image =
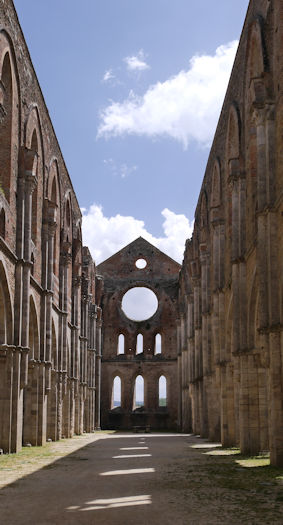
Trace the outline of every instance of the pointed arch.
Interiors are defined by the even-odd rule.
[[[249,88],[253,80],[261,78],[268,67],[268,63],[267,52],[263,33],[262,26],[263,22],[261,17],[257,17],[251,24],[249,28],[248,36],[247,41],[247,46],[246,65],[245,70],[247,73],[247,88]]]
[[[40,355],[39,332],[39,328],[38,317],[37,313],[34,299],[32,295],[30,297],[30,302],[29,325],[29,359],[33,359],[38,360],[40,359]]]
[[[61,188],[60,183],[59,168],[57,158],[53,157],[50,163],[48,172],[49,171],[47,187],[47,198],[52,202],[58,206],[60,206],[61,196]]]
[[[37,241],[38,218],[38,189],[36,184],[32,194],[32,216],[31,233],[31,237],[34,244],[36,247]],[[31,151],[35,153],[34,158],[34,164],[32,170],[34,177],[37,177],[38,173],[38,141],[37,136],[35,128],[32,135]]]
[[[240,133],[241,129],[240,116],[238,108],[235,103],[231,105],[229,112],[227,132],[226,145],[226,160],[228,164],[235,159],[239,159],[240,153]]]
[[[41,248],[42,238],[42,217],[43,209],[42,204],[45,172],[44,167],[44,156],[42,130],[39,113],[38,109],[36,105],[32,105],[25,123],[24,134],[24,146],[23,150],[24,164],[24,169],[23,173],[27,181],[32,178],[33,182],[33,186],[31,208],[32,213],[31,230],[31,237],[35,252],[34,272],[35,276],[40,274],[42,262],[42,252]]]
[[[0,31],[0,125],[0,140],[1,148],[0,153],[1,175],[0,181],[6,199],[10,204],[11,198],[15,200],[15,192],[12,193],[13,184],[12,183],[12,174],[16,172],[18,160],[19,144],[19,136],[18,132],[20,125],[20,113],[18,109],[19,105],[19,85],[14,52],[9,36],[4,31]]]
[[[49,201],[49,207],[51,208],[56,226],[54,235],[53,256],[53,274],[59,279],[59,265],[60,243],[60,237],[61,209],[60,203],[61,203],[60,179],[57,159],[53,158],[50,164],[49,169],[48,184],[47,193],[47,197]]]
[[[8,283],[6,270],[2,261],[0,259],[0,344],[13,344],[13,318],[11,296]]]
[[[116,407],[121,407],[122,399],[122,386],[121,377],[118,375],[116,375],[113,380],[112,387],[111,405],[111,409],[118,408]]]

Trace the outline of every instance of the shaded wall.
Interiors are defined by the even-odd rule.
[[[101,408],[103,428],[118,428],[129,429],[135,426],[148,424],[155,429],[176,429],[178,425],[177,352],[177,335],[176,328],[178,288],[178,278],[180,265],[143,239],[139,238],[97,267],[97,272],[102,276],[103,282],[102,304],[103,314],[102,375]],[[128,289],[138,286],[147,287],[155,293],[158,299],[158,309],[151,318],[140,322],[129,320],[121,308],[122,297]],[[143,376],[145,388],[144,409],[135,408],[134,403],[135,378],[139,375]],[[122,386],[122,394],[121,407],[113,407],[113,381],[116,376],[120,377]],[[160,376],[165,376],[167,383],[167,407],[159,407],[158,386]],[[162,350],[160,354],[155,353],[155,335],[160,333],[162,340]],[[123,355],[118,353],[118,339],[120,334],[124,336],[125,346]],[[143,336],[143,352],[137,354],[136,345],[138,333]],[[148,263],[144,269],[138,269],[134,264],[141,257]]]

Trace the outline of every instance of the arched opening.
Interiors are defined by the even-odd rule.
[[[34,244],[35,245],[36,245],[37,239],[37,229],[38,225],[37,216],[38,195],[37,188],[37,183],[32,193],[32,215],[31,234],[32,240]],[[31,151],[34,152],[38,153],[38,142],[37,137],[36,130],[34,130],[32,136],[31,147]],[[38,162],[37,158],[35,162],[34,160],[33,169],[33,176],[37,176],[38,166]]]
[[[0,344],[12,344],[13,323],[11,303],[10,294],[7,282],[6,273],[3,266],[0,261]]]
[[[111,408],[113,409],[114,408],[121,407],[121,378],[118,376],[116,376],[113,381],[112,396],[112,404]]]
[[[120,334],[118,338],[117,354],[124,354],[125,352],[125,336],[122,334]]]
[[[142,334],[138,334],[137,338],[136,349],[136,354],[144,353],[143,352],[143,336]]]
[[[0,86],[0,98],[1,120],[0,135],[1,151],[0,155],[1,167],[1,184],[7,201],[10,202],[11,178],[11,165],[12,129],[13,96],[12,89],[13,85],[12,78],[12,71],[9,53],[7,52],[4,58]]]
[[[30,298],[30,311],[29,334],[29,347],[30,349],[29,354],[29,358],[32,359],[38,359],[40,358],[39,351],[39,342],[38,329],[37,316],[35,307],[34,302],[32,298]]]
[[[5,212],[3,208],[2,209],[0,213],[0,235],[4,240],[5,238]]]
[[[55,209],[53,211],[57,226],[54,234],[53,243],[53,273],[58,279],[59,275],[59,264],[60,242],[60,237],[59,233],[60,229],[60,215],[59,204],[60,200],[59,189],[59,185],[58,178],[59,178],[57,162],[53,160],[50,170],[50,174],[51,188],[49,188],[49,194],[50,200]],[[53,280],[53,285],[55,289],[57,282]]]
[[[134,409],[140,408],[144,407],[144,380],[142,376],[138,375],[136,378],[135,382],[134,401]]]
[[[162,341],[161,334],[157,333],[155,337],[155,348],[154,353],[157,354],[161,354],[162,352]]]
[[[39,378],[38,371],[38,367],[28,367],[28,383],[24,390],[23,401],[23,444],[39,445],[38,439],[39,439],[38,433],[39,427],[39,407],[38,382]],[[33,298],[30,296],[29,334],[29,361],[34,360],[39,360],[40,357],[39,352],[39,339],[37,315]]]
[[[3,417],[5,414],[9,414],[11,409],[11,398],[8,394],[9,390],[11,393],[12,381],[11,374],[7,374],[8,369],[5,360],[1,359],[0,362],[0,444],[1,448],[8,452],[10,448],[10,431],[11,427],[7,418]],[[0,345],[12,344],[12,333],[13,329],[11,303],[9,290],[7,282],[5,269],[0,261]]]
[[[159,379],[159,407],[166,407],[167,405],[167,381],[165,376],[163,374]]]

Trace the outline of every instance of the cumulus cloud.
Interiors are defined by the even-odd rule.
[[[185,242],[192,234],[193,224],[185,215],[175,213],[166,208],[161,213],[164,219],[163,224],[164,235],[161,237],[155,237],[146,230],[144,221],[136,219],[131,216],[123,216],[119,214],[112,217],[106,217],[101,206],[94,204],[87,209],[82,209],[83,217],[82,227],[84,244],[88,246],[97,265],[106,259],[140,236],[146,239],[162,251],[177,261],[181,263],[183,255]]]
[[[103,77],[103,82],[108,82],[114,79],[115,78],[115,74],[114,76],[112,69],[108,69],[110,70],[106,70]]]
[[[127,69],[130,71],[143,71],[149,69],[150,69],[150,67],[146,62],[146,58],[143,50],[141,49],[138,53],[137,55],[129,56],[124,58],[125,63],[126,61]]]
[[[97,136],[105,138],[126,135],[142,135],[150,137],[167,136],[179,141],[186,149],[190,141],[194,140],[203,145],[209,146],[212,140],[226,90],[237,47],[239,41],[234,41],[217,48],[214,55],[196,55],[191,58],[188,69],[182,71],[163,82],[159,82],[151,86],[141,97],[132,92],[123,102],[112,102],[100,113],[100,123]]]

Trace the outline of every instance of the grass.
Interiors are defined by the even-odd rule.
[[[70,454],[70,448],[78,442],[88,436],[96,436],[102,434],[110,434],[116,431],[97,431],[93,434],[84,434],[79,436],[75,436],[71,439],[62,439],[59,441],[47,443],[42,446],[23,447],[21,451],[17,453],[7,454],[0,455],[0,472],[5,471],[20,470],[24,465],[38,463],[45,463],[46,461],[54,459],[55,462],[59,458]]]
[[[19,453],[5,454],[0,456],[0,471],[6,470],[10,467],[14,468],[23,464],[30,463],[36,459],[45,459],[53,457],[61,457],[68,453],[68,450],[64,453],[62,449],[62,451],[51,449],[51,443],[47,443],[46,445],[42,446],[28,447],[24,447]],[[62,440],[58,443],[63,443],[67,440]]]

